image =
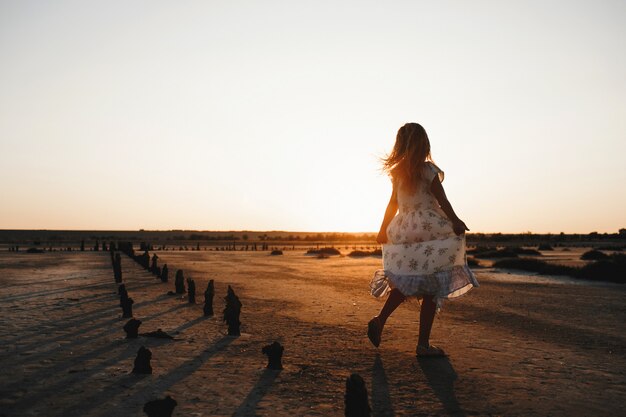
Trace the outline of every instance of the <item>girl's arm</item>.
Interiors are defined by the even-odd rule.
[[[463,221],[458,218],[448,200],[442,185],[437,175],[435,175],[431,185],[431,191],[437,200],[440,206],[448,218],[452,221],[453,225],[453,230],[456,235],[463,234],[466,230],[469,231],[469,230]]]
[[[380,230],[377,237],[377,243],[381,244],[385,244],[388,240],[387,233],[387,228],[397,212],[398,208],[397,195],[396,186],[394,182],[392,194],[388,204]]]

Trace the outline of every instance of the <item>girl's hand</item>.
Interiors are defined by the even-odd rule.
[[[378,243],[382,245],[388,242],[388,238],[387,235],[386,230],[381,230],[378,235],[376,240],[377,242]]]
[[[453,230],[454,232],[457,236],[465,233],[465,231],[469,231],[469,229],[463,221],[459,219],[458,219],[454,221],[453,222]]]

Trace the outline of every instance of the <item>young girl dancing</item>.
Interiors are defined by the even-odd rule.
[[[478,286],[475,276],[466,264],[464,231],[469,230],[463,221],[458,218],[447,198],[441,183],[445,174],[433,163],[430,153],[430,143],[426,132],[422,126],[416,123],[407,123],[399,129],[393,149],[383,161],[384,170],[392,177],[393,191],[376,241],[383,246],[383,269],[376,271],[370,285],[372,295],[378,298],[390,294],[379,314],[368,323],[368,337],[374,346],[379,346],[384,325],[392,312],[408,297],[416,297],[422,300],[420,314],[418,344],[416,350],[416,356],[445,356],[445,352],[441,349],[431,345],[429,339],[435,313],[445,299],[457,297]]]

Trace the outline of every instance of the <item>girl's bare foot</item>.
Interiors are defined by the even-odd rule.
[[[417,345],[416,352],[416,357],[443,357],[447,356],[443,349],[437,347],[432,345],[427,346]]]

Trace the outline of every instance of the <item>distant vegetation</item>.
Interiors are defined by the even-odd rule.
[[[528,248],[516,247],[508,247],[507,249],[519,255],[542,256],[541,255],[541,253],[537,250]]]
[[[475,248],[468,250],[467,253],[472,255],[476,258],[514,258],[520,255],[541,256],[540,252],[534,249],[525,248],[519,247],[508,247],[497,249],[499,248],[484,246],[479,246]]]
[[[45,250],[33,247],[26,250],[27,253],[44,253],[44,251]]]
[[[606,254],[598,250],[591,250],[582,254],[581,257],[582,260],[601,260],[609,258],[610,257]]]
[[[357,257],[378,256],[382,256],[382,250],[380,249],[375,249],[377,250],[369,251],[355,250],[349,253],[348,256],[351,257]]]
[[[515,269],[528,271],[548,275],[565,275],[576,278],[597,281],[606,281],[620,283],[626,283],[626,254],[614,254],[608,255],[604,259],[591,262],[581,267],[568,266],[551,264],[538,259],[520,258],[503,259],[495,262],[493,266],[497,268]]]
[[[333,247],[324,247],[326,248],[315,249],[311,249],[306,252],[307,255],[328,255],[326,256],[335,255],[341,255],[341,252],[337,249]]]
[[[57,250],[79,250],[82,241],[86,250],[93,250],[96,243],[121,241],[146,242],[152,247],[161,249],[190,248],[206,250],[244,250],[249,248],[264,250],[296,248],[308,249],[312,247],[333,246],[346,246],[346,251],[362,249],[370,251],[372,246],[377,247],[375,233],[328,233],[285,231],[252,231],[248,230],[234,231],[180,230],[141,230],[127,231],[15,230],[0,230],[0,248],[9,248],[15,246],[44,248],[48,251]],[[466,235],[468,245],[491,249],[491,254],[477,254],[477,258],[491,256],[498,259],[508,254],[502,252],[502,248],[515,252],[518,256],[535,255],[527,252],[531,246],[545,252],[551,248],[566,250],[565,247],[590,247],[601,250],[612,251],[622,251],[626,246],[626,229],[620,229],[617,233],[561,234],[544,234],[524,233],[518,234],[486,233],[470,233]]]
[[[530,232],[517,234],[489,233],[471,233],[467,234],[467,240],[469,244],[476,245],[488,245],[505,246],[509,245],[528,246],[548,245],[553,247],[556,246],[597,246],[600,244],[619,245],[623,248],[626,241],[626,228],[620,228],[617,233],[603,233],[593,232],[586,234],[568,234],[564,233],[554,234],[539,234]]]

